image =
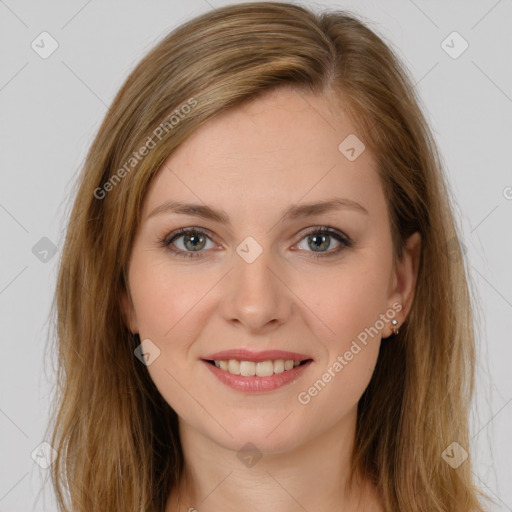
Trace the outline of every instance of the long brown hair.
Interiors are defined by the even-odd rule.
[[[138,342],[132,338],[120,301],[127,288],[126,270],[146,190],[157,170],[177,146],[213,116],[277,87],[291,86],[299,92],[330,93],[348,112],[358,129],[357,134],[374,156],[388,202],[395,258],[400,258],[406,237],[417,231],[423,239],[414,302],[408,318],[393,341],[382,344],[375,372],[359,403],[352,474],[361,473],[372,479],[381,491],[387,512],[484,511],[479,501],[484,494],[472,484],[471,458],[454,469],[442,455],[453,441],[469,452],[468,417],[474,385],[475,343],[468,274],[460,245],[451,200],[436,147],[408,74],[389,45],[355,15],[339,11],[316,13],[290,3],[256,2],[215,9],[180,26],[155,46],[140,62],[123,84],[103,121],[81,171],[61,257],[54,303],[56,326],[57,397],[52,415],[50,443],[59,453],[50,470],[60,510],[76,512],[163,512],[169,493],[181,478],[184,464],[175,412],[163,399],[148,374],[147,367],[133,354]]]

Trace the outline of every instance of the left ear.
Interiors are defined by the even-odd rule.
[[[404,323],[412,306],[420,259],[421,249],[421,236],[419,232],[416,232],[407,239],[401,259],[396,266],[392,280],[389,297],[389,307],[396,302],[402,304],[402,309],[397,313],[396,318],[398,321],[398,328]],[[392,335],[391,329],[389,335]]]

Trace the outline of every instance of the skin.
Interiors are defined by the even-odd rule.
[[[417,232],[408,241],[400,265],[393,266],[390,227],[384,193],[369,149],[351,162],[337,149],[341,141],[357,130],[341,108],[334,110],[332,98],[282,88],[215,117],[200,128],[170,156],[154,178],[146,198],[129,265],[129,295],[122,298],[132,331],[156,344],[161,353],[147,368],[162,396],[177,412],[186,467],[185,477],[179,486],[180,501],[175,491],[170,495],[165,512],[196,508],[199,512],[244,510],[250,502],[251,510],[280,512],[305,511],[383,511],[378,491],[364,478],[350,488],[346,485],[350,456],[354,444],[357,404],[373,374],[381,341],[393,333],[389,321],[306,406],[298,401],[298,394],[308,390],[366,328],[370,328],[396,302],[403,308],[394,316],[402,326],[412,305],[421,241]],[[234,348],[291,350],[309,355],[314,361],[301,377],[279,389],[261,394],[249,394],[231,389],[214,377],[201,358],[212,352]],[[287,206],[335,198],[348,198],[363,205],[368,215],[348,208],[290,221],[282,221],[282,212]],[[159,242],[181,227],[203,228],[209,232],[196,259],[179,257]],[[231,220],[231,226],[189,215],[165,212],[148,218],[149,213],[168,200],[205,204],[224,211]],[[326,225],[352,238],[354,247],[345,247],[333,237],[316,251],[305,230]],[[248,235],[254,238],[262,248],[262,254],[249,265],[235,250]],[[257,447],[263,456],[251,468],[243,464],[236,455],[248,441]],[[182,236],[172,243],[177,250],[193,252],[194,242]],[[319,252],[334,255],[314,259]]]

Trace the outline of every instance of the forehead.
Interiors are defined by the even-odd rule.
[[[368,210],[385,207],[380,181],[370,152],[358,145],[356,127],[342,109],[334,107],[331,98],[288,89],[281,89],[219,114],[203,125],[171,154],[153,179],[145,201],[145,215],[161,203],[172,200],[199,202],[229,210],[230,204],[234,211],[258,214],[271,210],[281,210],[288,204],[343,197],[363,203]],[[355,148],[357,158],[348,159],[346,153],[347,145]]]

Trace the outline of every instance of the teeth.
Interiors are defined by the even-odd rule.
[[[227,372],[228,370],[230,374],[231,373],[236,375],[240,375],[240,362],[236,360],[229,360],[228,365]]]
[[[273,369],[274,373],[282,373],[285,369],[285,365],[284,360],[277,360],[273,362]]]
[[[274,371],[274,366],[272,361],[262,361],[264,362],[260,362],[256,363],[255,368],[255,374],[260,377],[269,376],[273,375]]]
[[[244,376],[254,376],[256,373],[256,364],[253,362],[245,361],[241,361],[240,364],[240,374]]]
[[[256,362],[248,361],[231,360],[214,361],[216,367],[235,375],[264,377],[290,370],[300,365],[300,361],[288,360],[281,360]]]

